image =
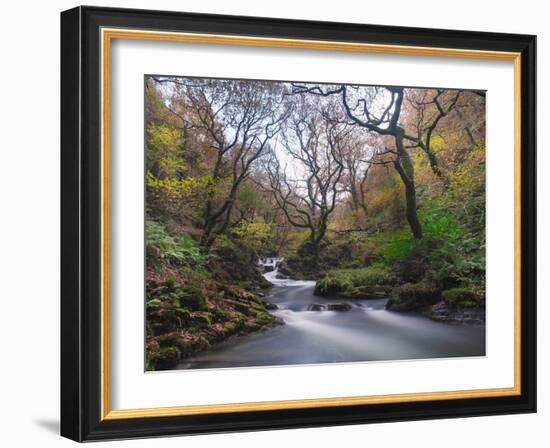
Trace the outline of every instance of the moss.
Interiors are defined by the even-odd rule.
[[[203,327],[210,327],[212,324],[211,313],[205,312],[198,312],[200,313],[195,313],[193,316],[193,322]]]
[[[224,310],[220,307],[216,307],[212,310],[211,314],[212,318],[212,322],[215,323],[223,322],[226,318],[226,314]]]
[[[327,275],[317,281],[314,290],[314,295],[321,296],[327,296],[334,295],[346,289],[346,287],[343,283],[342,279],[335,277],[337,276]]]
[[[188,309],[179,307],[175,309],[175,311],[176,315],[184,321],[188,321],[191,319],[192,315],[190,311]]]
[[[170,333],[181,328],[182,324],[182,319],[171,305],[167,304],[164,304],[157,308],[147,308],[147,322],[154,335],[158,335]]]
[[[392,297],[387,303],[386,308],[395,311],[417,311],[434,304],[440,300],[441,294],[439,290],[432,284],[425,282],[420,282],[418,283],[408,283],[395,288],[392,292]]]
[[[163,289],[167,292],[170,292],[175,290],[176,284],[175,278],[172,276],[170,275],[166,277],[162,285]]]
[[[374,291],[377,293],[381,290],[380,286],[386,286],[395,284],[396,280],[387,267],[380,264],[374,264],[368,267],[357,269],[338,269],[330,271],[322,278],[318,280],[315,287],[314,294],[320,296],[340,294],[347,297],[362,297],[375,294]]]
[[[476,308],[481,307],[481,301],[479,296],[472,289],[465,287],[458,287],[443,291],[442,297],[446,304],[454,307],[463,308]]]
[[[161,347],[157,355],[151,362],[155,364],[155,369],[165,370],[166,369],[170,369],[176,366],[180,358],[181,354],[179,348],[172,346],[167,347]]]
[[[264,326],[272,322],[272,318],[270,314],[268,312],[262,311],[257,311],[256,314],[255,319],[256,317],[256,323],[262,326]]]
[[[284,259],[280,264],[278,270],[278,272],[291,278],[302,279],[314,279],[318,276],[319,270],[319,264],[315,262],[314,258],[304,252],[300,253],[301,248],[299,248],[297,252],[293,252],[286,255]]]
[[[181,319],[182,327],[188,329],[195,327],[202,328],[209,328],[212,324],[212,313],[204,311],[198,311],[192,312],[185,308],[176,308],[175,312],[180,319]]]
[[[145,367],[146,371],[155,371],[156,359],[149,354],[147,354],[146,357],[146,365]]]
[[[146,308],[149,309],[156,309],[161,307],[162,303],[159,299],[151,299],[153,300],[148,300],[146,303]]]
[[[193,347],[193,342],[184,340],[180,335],[176,333],[171,334],[163,335],[159,337],[160,352],[165,348],[177,348],[179,352],[180,356],[184,356],[188,354],[192,351]]]
[[[205,296],[202,290],[199,286],[195,285],[189,285],[185,286],[179,287],[175,291],[178,297],[180,307],[184,307],[196,311],[203,311],[208,309],[208,304]]]
[[[388,285],[363,285],[359,286],[353,287],[347,289],[339,295],[342,297],[350,299],[359,299],[377,297],[387,297],[391,293],[392,287]]]
[[[219,236],[215,241],[211,249],[208,261],[208,270],[212,273],[212,278],[226,284],[241,284],[247,288],[258,285],[262,288],[266,288],[272,285],[261,275],[256,265],[257,257],[257,252],[241,242],[233,240],[224,236]]]
[[[479,303],[476,301],[468,300],[464,300],[457,303],[458,307],[463,308],[475,308],[479,307]]]
[[[235,333],[237,330],[237,326],[235,322],[225,322],[223,326],[223,330],[224,334],[228,334],[227,335]]]

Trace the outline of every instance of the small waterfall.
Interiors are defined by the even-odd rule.
[[[282,257],[261,257],[258,261],[258,266],[261,272],[264,273],[272,272],[277,270],[280,263],[283,259]]]

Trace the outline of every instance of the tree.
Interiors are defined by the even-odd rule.
[[[367,180],[378,151],[377,146],[379,143],[375,134],[371,132],[366,132],[362,129],[353,130],[349,134],[343,146],[342,154],[345,170],[342,180],[342,184],[343,190],[349,194],[351,209],[355,212],[362,212],[363,218],[367,218],[368,207],[366,195],[367,195]]]
[[[442,89],[434,90],[415,90],[407,94],[407,100],[416,113],[413,121],[414,135],[406,135],[406,137],[411,143],[410,148],[418,147],[426,154],[431,168],[436,177],[440,179],[445,189],[450,188],[450,182],[449,178],[442,168],[437,156],[432,147],[432,138],[437,127],[441,120],[449,115],[449,114],[455,107],[462,92],[460,90],[454,91],[446,91]]]
[[[414,167],[405,145],[406,130],[398,124],[402,110],[404,94],[404,87],[380,87],[344,85],[329,87],[327,91],[318,86],[311,86],[299,84],[294,84],[294,93],[309,93],[322,96],[339,95],[346,114],[353,124],[383,136],[392,136],[395,149],[387,149],[385,153],[394,152],[395,158],[391,161],[402,181],[405,188],[406,206],[406,213],[407,221],[414,236],[418,241],[422,236],[422,228],[417,215],[417,203],[414,173]]]
[[[280,130],[287,111],[281,101],[280,86],[269,83],[230,80],[154,77],[158,84],[168,84],[172,94],[170,109],[173,114],[180,118],[183,127],[191,133],[197,133],[205,139],[209,150],[213,151],[210,178],[220,187],[223,183],[224,188],[211,189],[207,194],[203,214],[203,233],[201,239],[201,245],[208,247],[212,244],[217,235],[224,232],[229,224],[240,186],[250,176],[254,163],[265,154],[269,142]]]
[[[288,222],[295,227],[309,230],[309,235],[301,249],[303,254],[311,257],[315,266],[318,262],[320,244],[327,232],[329,219],[335,208],[340,191],[339,185],[345,168],[341,151],[350,128],[331,122],[305,102],[301,102],[287,121],[282,140],[286,156],[292,160],[293,172],[289,175],[287,166],[281,166],[281,156],[277,156],[276,150],[272,150],[265,168],[269,183],[267,187],[272,193],[279,208],[283,211]]]

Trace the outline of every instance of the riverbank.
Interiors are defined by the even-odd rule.
[[[340,271],[337,278],[326,276],[316,281],[292,279],[278,271],[282,258],[267,258],[236,273],[235,263],[245,264],[248,259],[225,248],[209,258],[209,271],[188,270],[173,272],[165,265],[149,273],[147,312],[147,357],[149,370],[185,369],[388,360],[467,356],[483,356],[485,352],[484,311],[475,308],[461,309],[459,304],[465,300],[464,291],[443,294],[448,303],[441,299],[441,293],[427,292],[414,286],[395,285],[396,279],[381,271],[352,270]],[[240,282],[229,283],[227,277],[241,275]],[[231,263],[234,272],[228,273],[225,263]],[[370,285],[358,284],[358,277],[363,283],[367,278]]]
[[[191,262],[187,263],[165,257],[152,258],[156,253],[150,254],[153,261],[147,267],[146,302],[146,370],[165,370],[174,368],[181,360],[207,349],[233,336],[269,329],[283,322],[268,312],[263,296],[271,284],[259,272],[256,266],[254,253],[227,241],[213,247],[208,257],[193,249],[192,243],[187,242],[186,253]]]
[[[149,303],[147,310],[147,317],[150,334],[147,340],[147,349],[148,370],[164,370],[174,368],[181,360],[207,349],[234,336],[265,330],[277,325],[282,325],[282,321],[268,312],[263,301],[253,293],[236,287],[229,288],[223,287],[217,292],[224,293],[208,299],[200,309],[191,307],[185,299],[188,289],[173,293],[186,303],[157,305]]]
[[[485,327],[481,325],[453,325],[432,320],[418,313],[406,312],[393,312],[386,309],[388,298],[346,299],[335,297],[321,297],[314,295],[315,281],[278,278],[278,271],[273,271],[264,275],[274,286],[266,291],[264,301],[275,306],[269,312],[274,316],[285,321],[285,325],[272,327],[267,331],[256,332],[231,338],[183,360],[178,364],[177,369],[217,368],[348,362],[375,361],[485,356]],[[350,306],[345,310],[330,310],[329,305],[338,303]],[[324,311],[312,311],[312,304],[324,305]]]

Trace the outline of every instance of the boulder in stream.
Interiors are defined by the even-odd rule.
[[[326,306],[322,304],[317,303],[313,303],[309,305],[307,309],[309,311],[322,311],[326,310]]]
[[[327,309],[331,311],[348,311],[352,309],[352,305],[346,302],[340,302],[338,303],[332,303],[328,304]]]
[[[265,301],[262,302],[264,306],[267,310],[278,310],[279,308],[277,304]]]

